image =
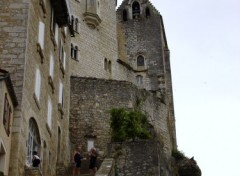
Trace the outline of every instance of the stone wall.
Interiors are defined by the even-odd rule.
[[[169,167],[168,160],[162,160],[164,153],[161,153],[161,149],[159,143],[152,140],[147,140],[145,141],[128,142],[122,143],[111,143],[109,146],[109,157],[111,157],[115,158],[116,168],[116,172],[118,176],[157,176],[162,175],[160,176],[165,176],[174,175],[169,173],[173,173],[171,167]]]
[[[136,72],[135,75],[143,75],[143,87],[149,90],[156,90],[159,88],[158,77],[159,75],[164,73],[164,55],[163,51],[164,47],[164,32],[162,29],[162,20],[160,15],[152,6],[148,1],[140,1],[140,16],[134,20],[131,15],[132,13],[132,1],[124,1],[117,11],[117,29],[118,33],[119,55],[120,59],[126,62],[133,68],[138,71],[137,64],[137,56],[142,55],[145,59],[146,67],[147,71]],[[125,22],[123,19],[123,9],[127,10],[128,18]],[[150,8],[150,16],[146,18],[145,11],[146,6]]]
[[[71,77],[71,81],[70,122],[70,128],[71,140],[74,144],[81,143],[85,151],[87,148],[87,141],[89,138],[93,138],[95,142],[95,146],[106,153],[107,145],[110,141],[110,115],[109,111],[113,108],[139,109],[146,113],[149,121],[152,125],[156,134],[154,137],[161,141],[164,146],[164,152],[169,156],[173,147],[173,145],[170,139],[171,131],[169,127],[169,109],[168,104],[164,104],[162,99],[157,97],[157,93],[144,90],[139,90],[136,86],[129,82],[125,81],[108,80],[92,78]]]
[[[0,5],[0,68],[4,69],[11,73],[11,77],[15,90],[17,97],[19,102],[21,102],[22,96],[22,91],[24,71],[25,56],[26,44],[27,29],[28,13],[29,5],[23,0],[10,1],[6,0],[1,0]]]
[[[14,111],[14,117],[11,130],[12,140],[12,146],[18,146],[11,149],[11,156],[15,156],[13,158],[9,158],[6,160],[11,160],[11,163],[9,167],[9,175],[11,175],[11,172],[18,173],[23,173],[23,167],[20,169],[16,167],[18,164],[18,157],[19,153],[18,149],[19,145],[18,133],[16,131],[20,132],[19,125],[21,118],[21,104],[23,95],[22,90],[23,92],[23,83],[25,67],[24,68],[25,60],[25,56],[27,41],[27,29],[28,19],[29,5],[25,0],[20,0],[12,1],[4,0],[0,2],[0,68],[7,70],[11,75],[11,77],[14,88],[19,104]]]

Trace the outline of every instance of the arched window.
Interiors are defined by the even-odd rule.
[[[31,165],[32,161],[33,151],[37,151],[39,153],[40,146],[41,144],[39,132],[38,127],[36,122],[32,117],[29,121],[29,130],[27,144],[27,163]]]
[[[72,43],[71,46],[71,58],[74,58],[74,47]]]
[[[108,68],[108,63],[106,57],[104,60],[104,70],[107,70]]]
[[[111,61],[108,61],[108,69],[111,74],[112,69],[111,66],[112,68],[111,63]]]
[[[147,7],[146,6],[145,12],[146,18],[150,17],[150,9]]]
[[[74,55],[74,59],[77,60],[78,60],[78,46],[75,46]]]
[[[128,14],[126,9],[124,9],[123,12],[123,21],[127,21],[128,19]]]
[[[140,56],[137,57],[137,67],[145,66],[145,61],[144,57],[140,55]]]
[[[75,21],[75,31],[78,32],[78,18],[76,18]]]
[[[140,6],[138,2],[136,0],[132,5],[132,9],[133,19],[138,18],[140,15]]]

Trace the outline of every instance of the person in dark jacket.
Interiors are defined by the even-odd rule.
[[[72,172],[73,176],[80,176],[81,162],[82,157],[80,152],[81,150],[81,145],[77,145],[73,153],[72,160],[74,164],[73,173]]]
[[[97,152],[95,148],[93,146],[89,152],[90,161],[89,166],[90,173],[94,176],[97,170]]]
[[[38,155],[37,151],[33,151],[32,165],[32,167],[39,167],[39,165],[41,161],[39,156]]]

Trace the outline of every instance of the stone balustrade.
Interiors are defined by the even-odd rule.
[[[105,158],[101,165],[101,166],[98,171],[97,170],[96,176],[114,176],[115,174],[115,162],[113,158]]]

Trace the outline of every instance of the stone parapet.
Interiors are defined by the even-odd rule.
[[[30,167],[32,168],[25,168],[25,176],[42,176],[41,172],[39,168],[34,168]]]
[[[105,158],[99,169],[96,174],[96,176],[115,176],[115,160],[112,158]]]

